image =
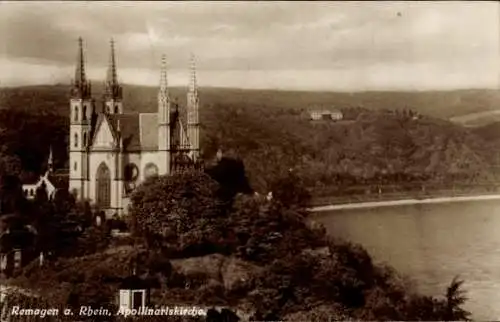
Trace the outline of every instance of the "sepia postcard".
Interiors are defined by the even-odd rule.
[[[500,237],[495,237],[500,220],[500,3],[493,1],[111,1],[0,1],[0,321],[345,321],[439,321],[500,320]]]

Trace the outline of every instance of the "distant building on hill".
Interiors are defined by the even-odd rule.
[[[343,119],[343,113],[339,110],[321,110],[315,109],[317,110],[312,110],[310,113],[310,117],[312,121],[328,120],[329,121],[333,120],[334,121],[338,121]]]

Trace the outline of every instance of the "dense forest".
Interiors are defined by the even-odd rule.
[[[498,131],[491,125],[473,129],[465,128],[440,118],[473,111],[494,109],[498,94],[494,91],[475,91],[404,93],[377,92],[357,93],[325,93],[266,91],[254,91],[206,88],[201,90],[200,118],[202,122],[201,144],[205,158],[210,159],[219,148],[227,155],[242,159],[252,185],[257,191],[268,192],[274,179],[291,168],[302,177],[306,186],[316,195],[343,195],[389,185],[400,189],[419,189],[423,186],[444,187],[465,185],[494,184],[498,181]],[[68,101],[68,86],[9,87],[0,91],[0,133],[5,152],[18,157],[25,172],[40,172],[49,150],[49,144],[53,146],[56,168],[65,167],[67,161]],[[156,87],[126,86],[124,92],[125,112],[156,112]],[[314,106],[335,107],[343,112],[344,120],[340,122],[310,122],[307,111]],[[185,89],[173,88],[172,95],[183,106],[185,98]],[[98,109],[101,103],[99,99],[102,89],[96,86],[94,90]],[[415,119],[416,114],[424,116]]]

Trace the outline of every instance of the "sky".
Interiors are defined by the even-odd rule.
[[[119,79],[124,83],[158,86],[162,53],[167,55],[169,82],[173,86],[187,86],[190,53],[196,56],[198,84],[202,86],[304,90],[356,91],[371,90],[434,90],[468,88],[498,88],[500,84],[500,5],[496,2],[256,2],[54,2],[16,2],[0,1],[0,86],[69,83],[74,74],[78,37],[83,37],[87,72],[92,81],[103,81],[109,59],[110,38],[114,38]]]

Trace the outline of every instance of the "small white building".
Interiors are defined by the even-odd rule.
[[[311,120],[315,121],[326,120],[331,121],[329,120],[338,121],[343,119],[343,114],[341,111],[337,110],[314,110],[310,112],[310,116]]]
[[[42,175],[38,177],[23,178],[22,183],[22,187],[24,194],[27,199],[31,200],[35,198],[37,189],[43,187],[46,191],[49,199],[53,199],[55,194],[58,189],[67,189],[67,174],[63,172],[53,172],[53,164],[52,149],[50,149],[46,172]]]
[[[119,289],[118,304],[119,308],[123,310],[127,310],[138,309],[142,307],[146,307],[148,305],[150,292],[150,286],[148,282],[143,280],[138,277],[134,275],[124,279],[121,284]]]
[[[47,174],[46,174],[42,176],[36,182],[32,183],[24,183],[22,187],[26,198],[30,200],[34,199],[36,194],[37,189],[41,187],[44,187],[47,192],[47,196],[51,199],[52,199],[55,193],[56,189],[54,185],[52,184],[48,178]]]

